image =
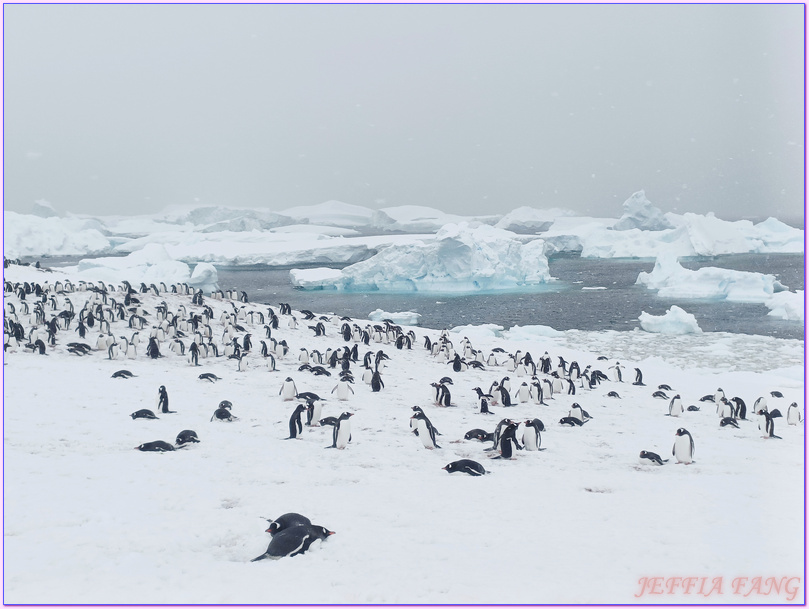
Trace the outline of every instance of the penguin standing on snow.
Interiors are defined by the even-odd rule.
[[[644,386],[642,372],[639,368],[635,368],[636,375],[635,380],[632,385],[643,386]]]
[[[426,415],[422,411],[418,411],[410,418],[416,421],[416,429],[418,432],[418,436],[421,440],[424,446],[429,449],[440,448],[437,444],[435,438],[435,431]]]
[[[384,386],[381,376],[377,368],[373,373],[371,379],[370,384],[373,392],[379,392]]]
[[[544,430],[544,425],[541,420],[536,418],[532,420],[526,420],[523,435],[523,442],[525,450],[534,451],[542,450],[541,448],[541,436],[540,432]]]
[[[522,448],[517,441],[516,434],[518,424],[512,421],[505,427],[499,440],[500,455],[492,458],[497,459],[511,459],[513,456],[513,450],[515,446],[518,450]]]
[[[344,449],[351,440],[351,429],[350,418],[354,414],[349,412],[343,412],[335,421],[333,433],[333,443],[330,448]]]
[[[694,442],[690,433],[685,428],[679,428],[676,432],[675,441],[672,450],[672,454],[676,459],[678,464],[679,463],[689,464],[693,462],[694,446]]]
[[[803,421],[801,412],[796,402],[793,402],[789,407],[787,413],[787,421],[788,425],[797,425]]]
[[[158,391],[158,411],[164,414],[170,413],[174,413],[177,411],[169,411],[169,398],[165,386],[161,385]]]
[[[763,438],[770,438],[781,439],[780,436],[774,435],[774,419],[782,416],[779,410],[775,409],[771,412],[762,409],[756,413],[760,416],[759,429],[764,432]]]
[[[350,385],[348,381],[344,380],[340,380],[336,386],[332,389],[331,394],[337,393],[337,399],[343,401],[348,400],[349,394],[353,395],[354,392]]]
[[[302,431],[302,425],[301,416],[306,409],[305,404],[298,404],[291,416],[289,422],[289,431],[290,435],[287,439],[295,439]]]
[[[684,408],[679,393],[670,400],[668,416],[679,417],[684,412]]]
[[[279,389],[279,394],[284,401],[292,401],[297,394],[297,390],[294,382],[291,377],[287,377],[283,383],[280,390]]]

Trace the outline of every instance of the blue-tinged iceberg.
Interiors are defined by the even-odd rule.
[[[701,333],[702,329],[700,328],[694,315],[687,312],[676,305],[672,305],[666,313],[661,316],[657,316],[644,312],[638,317],[642,329],[648,332],[676,335],[695,333]]]
[[[426,292],[470,292],[515,289],[547,283],[551,280],[543,240],[537,239],[524,243],[513,233],[486,225],[477,225],[464,222],[443,226],[433,239],[414,240],[384,249],[371,258],[344,268],[340,273],[311,270],[307,272],[293,270],[290,275],[293,284],[302,288],[324,288],[328,282],[336,289],[349,291]]]

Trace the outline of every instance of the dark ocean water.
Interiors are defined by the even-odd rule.
[[[266,268],[218,268],[220,286],[224,289],[236,288],[246,291],[251,302],[265,303],[275,307],[280,302],[286,302],[296,309],[307,308],[317,312],[338,313],[352,317],[367,318],[369,313],[378,308],[389,312],[412,311],[422,314],[420,326],[439,329],[468,324],[494,323],[503,326],[541,324],[560,330],[631,330],[640,326],[638,318],[642,311],[661,316],[673,303],[693,314],[702,330],[765,335],[781,338],[804,339],[804,326],[802,322],[779,320],[767,315],[769,310],[762,304],[731,303],[719,301],[659,298],[654,291],[634,284],[639,273],[652,270],[654,262],[641,260],[583,259],[575,255],[562,255],[549,259],[551,275],[559,280],[547,287],[523,292],[466,294],[462,295],[409,293],[405,294],[347,293],[330,290],[304,291],[291,287],[288,270]],[[745,254],[704,258],[683,258],[680,263],[691,270],[708,266],[772,274],[791,290],[804,289],[804,255],[784,254],[756,255]]]

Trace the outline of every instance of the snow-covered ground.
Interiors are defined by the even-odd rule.
[[[439,331],[419,328],[411,351],[383,343],[360,344],[353,396],[341,403],[330,394],[337,379],[298,370],[300,349],[352,347],[339,335],[339,320],[325,320],[326,336],[316,336],[297,310],[298,328],[274,306],[280,325],[271,335],[291,348],[273,372],[258,351],[266,329],[246,312],[268,312],[264,306],[205,298],[212,311],[212,340],[223,350],[223,312],[239,311],[239,324],[252,334],[253,348],[241,362],[223,357],[202,358],[196,368],[162,342],[160,359],[146,358],[142,341],[135,358],[110,360],[105,350],[80,356],[67,352],[68,342],[98,343],[98,324],[80,341],[74,321],[41,356],[22,346],[8,348],[4,357],[4,603],[171,603],[218,604],[265,603],[804,603],[804,427],[775,418],[777,439],[763,439],[751,406],[761,396],[786,416],[791,401],[804,408],[804,342],[766,337],[712,333],[670,336],[645,332],[558,332],[546,327],[458,329],[449,336],[460,354],[464,335],[488,358],[494,348],[548,355],[613,374],[617,361],[624,367],[623,382],[605,381],[592,390],[577,386],[576,395],[556,394],[544,404],[491,405],[494,415],[480,414],[473,386],[488,391],[493,382],[510,375],[513,395],[528,376],[499,364],[455,373],[444,357],[429,355],[422,337],[439,338]],[[278,390],[289,375],[300,390],[324,396],[322,417],[352,411],[352,442],[343,450],[325,449],[331,442],[331,427],[305,427],[300,439],[287,440],[289,417],[298,401],[282,401]],[[265,519],[296,511],[337,533],[300,557],[250,562],[268,547]],[[490,431],[503,418],[543,420],[542,452],[517,451],[513,460],[491,460],[487,444],[463,438],[473,427]],[[203,310],[188,295],[140,294],[148,337],[161,302],[184,319]],[[750,421],[739,421],[739,429],[720,427],[714,403],[698,401],[719,388],[746,401]],[[438,448],[429,451],[408,429],[414,405],[420,405],[438,430]],[[382,350],[391,358],[381,371],[385,387],[377,394],[361,380],[363,354]],[[195,429],[201,443],[169,453],[139,452],[132,447],[157,439],[170,442],[183,429]],[[677,428],[688,428],[697,447],[692,465],[675,464],[670,455]],[[667,418],[669,401],[651,397],[662,383],[702,410]],[[131,420],[130,412],[155,406],[160,385],[167,387],[172,411],[156,420]],[[491,474],[479,477],[447,473],[440,468],[461,457],[480,461]],[[5,270],[5,281],[55,281],[59,274],[12,266]],[[55,294],[56,308],[45,307],[46,321],[66,307],[69,296],[77,313],[93,292]],[[453,408],[436,407],[430,383],[450,376]],[[594,417],[582,427],[559,426],[575,401]],[[233,402],[234,423],[209,421],[221,400]],[[662,468],[639,463],[641,449],[671,459]],[[27,331],[32,325],[15,294],[6,294]],[[115,321],[111,335],[132,337],[127,321]],[[700,577],[689,593],[672,578]],[[632,385],[635,367],[642,369],[645,386]],[[216,384],[197,378],[204,371],[222,377]],[[137,375],[127,380],[110,377],[122,368]]]

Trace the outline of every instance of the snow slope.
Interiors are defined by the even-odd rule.
[[[344,403],[330,397],[336,379],[297,370],[299,348],[324,350],[345,345],[334,321],[326,321],[326,336],[317,337],[304,323],[288,329],[289,316],[282,314],[273,338],[287,340],[291,351],[272,372],[257,350],[265,328],[240,318],[255,344],[238,372],[235,359],[209,357],[196,368],[161,344],[161,359],[109,360],[102,350],[82,357],[66,352],[67,343],[78,339],[74,323],[43,356],[14,345],[4,354],[4,603],[192,603],[196,604],[403,603],[803,603],[803,583],[796,592],[733,594],[733,577],[802,577],[804,566],[804,429],[777,418],[776,431],[783,439],[762,439],[755,421],[739,421],[740,429],[720,429],[713,404],[697,400],[721,387],[751,404],[762,395],[783,412],[793,400],[803,409],[803,342],[727,334],[665,336],[643,332],[553,332],[545,328],[482,333],[470,340],[487,355],[494,347],[574,360],[610,374],[617,360],[625,367],[624,380],[547,399],[547,405],[492,406],[495,415],[481,415],[473,389],[511,375],[513,389],[525,378],[501,365],[455,373],[442,356],[432,358],[422,346],[424,334],[437,341],[439,331],[418,328],[413,350],[398,350],[390,343],[359,344],[359,353],[382,350],[391,358],[382,370],[385,387],[376,394],[359,379],[361,363],[355,365],[355,395]],[[300,439],[287,440],[289,416],[297,402],[282,402],[278,391],[285,377],[293,377],[299,389],[324,395],[323,417],[352,411],[352,441],[345,450],[332,450],[330,428],[305,428]],[[265,520],[290,511],[302,513],[337,533],[302,556],[252,563],[269,543]],[[512,461],[490,460],[484,444],[462,439],[472,427],[492,431],[501,417],[543,419],[542,452],[518,451]],[[723,591],[710,597],[680,593],[641,597],[642,577],[722,577]],[[697,447],[693,465],[641,466],[637,453],[645,449],[669,458],[676,428],[689,428]],[[408,429],[413,405],[421,406],[441,433],[438,449],[428,450]],[[202,312],[187,296],[140,294],[148,331],[155,322],[155,305],[165,300],[170,311]],[[132,450],[144,441],[171,440],[183,429],[196,430],[200,444],[163,455]],[[666,418],[668,402],[650,397],[659,383],[666,383],[702,410]],[[157,387],[166,385],[174,413],[149,421],[128,417],[139,408],[156,409]],[[477,478],[444,472],[441,467],[461,457],[479,460],[492,474]],[[451,376],[454,408],[435,407],[429,382]],[[234,310],[232,302],[208,299],[214,340],[222,346],[222,313]],[[6,281],[55,281],[59,275],[13,266],[5,270]],[[575,400],[594,417],[580,429],[557,425]],[[225,424],[209,420],[220,400],[231,400],[237,421]],[[32,325],[15,294],[5,294],[27,329]],[[630,385],[636,365],[643,370],[645,387]],[[91,292],[69,294],[78,312]],[[113,335],[132,335],[125,321],[115,321]],[[110,378],[123,367],[137,375],[129,380]],[[202,371],[222,377],[216,384],[197,379]],[[46,319],[67,306],[64,293]],[[83,342],[96,345],[97,326]],[[460,350],[462,335],[451,333],[452,341]],[[241,312],[267,310],[248,303]],[[777,388],[785,398],[769,396]],[[613,389],[621,399],[605,397]]]

